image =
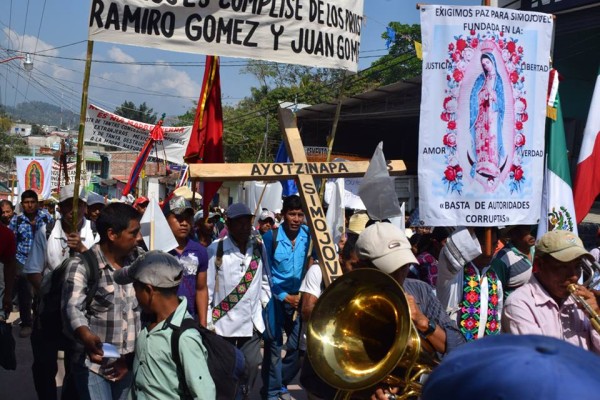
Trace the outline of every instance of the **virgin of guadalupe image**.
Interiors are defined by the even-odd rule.
[[[34,164],[30,170],[29,175],[30,189],[36,191],[36,192],[40,190],[41,174],[39,168]]]
[[[469,101],[469,130],[473,146],[467,155],[471,167],[470,176],[484,185],[487,190],[493,190],[498,184],[499,178],[507,164],[507,159],[503,145],[502,132],[505,110],[505,98],[502,80],[499,74],[495,57],[491,52],[483,52],[480,58],[481,67],[482,71],[476,79],[471,90]]]

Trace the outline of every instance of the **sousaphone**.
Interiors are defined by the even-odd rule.
[[[422,350],[421,339],[411,319],[409,306],[402,287],[390,276],[376,269],[357,269],[335,280],[321,295],[312,312],[307,329],[307,353],[314,370],[326,383],[339,390],[335,399],[362,398],[360,391],[365,390],[364,399],[369,397],[375,385],[380,384],[402,387],[402,391],[396,398],[405,399],[418,396],[421,391],[421,379],[424,374],[428,374],[437,363],[434,354]]]

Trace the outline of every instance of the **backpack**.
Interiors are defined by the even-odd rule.
[[[38,309],[38,327],[42,329],[44,336],[58,340],[61,346],[65,346],[73,340],[64,334],[62,319],[61,303],[63,282],[64,283],[70,258],[67,258],[55,269],[50,273],[51,275],[48,280],[43,282],[40,297],[40,303]],[[87,311],[98,288],[99,276],[100,274],[98,261],[92,250],[88,250],[78,256],[86,267],[88,280],[87,281],[88,289],[84,303]]]
[[[246,368],[244,354],[235,346],[220,336],[204,327],[192,318],[183,319],[180,327],[169,324],[173,331],[171,337],[171,347],[172,357],[176,365],[180,383],[187,398],[193,398],[186,383],[183,368],[179,354],[179,340],[182,333],[189,329],[195,329],[199,331],[202,341],[208,352],[207,363],[210,374],[215,384],[216,390],[216,400],[229,400],[234,399],[241,380],[246,377]]]
[[[52,231],[54,228],[56,223],[56,219],[54,219],[50,222],[46,223],[45,227],[46,231],[46,240],[48,240],[50,236]]]

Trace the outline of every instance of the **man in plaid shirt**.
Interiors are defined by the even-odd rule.
[[[53,219],[44,209],[39,209],[37,193],[32,190],[26,190],[21,195],[21,205],[23,213],[15,216],[10,220],[9,228],[15,233],[17,245],[17,252],[16,256],[18,277],[16,287],[18,295],[18,301],[21,324],[20,337],[27,337],[31,334],[32,328],[32,287],[23,271],[23,268],[32,246],[35,233],[44,225],[53,221]]]
[[[121,203],[113,203],[103,209],[97,221],[97,229],[101,240],[90,249],[97,258],[99,269],[98,287],[90,305],[86,310],[85,299],[88,289],[88,276],[85,265],[77,258],[72,259],[67,268],[67,273],[62,295],[62,307],[64,324],[83,348],[82,352],[75,350],[67,352],[70,360],[70,370],[66,385],[74,384],[79,399],[126,399],[133,378],[130,367],[135,347],[136,336],[140,329],[140,316],[134,290],[132,285],[116,285],[112,277],[115,271],[132,263],[138,255],[137,243],[140,238],[140,214],[131,206]],[[121,356],[116,359],[104,358],[103,348],[108,344],[114,346]]]

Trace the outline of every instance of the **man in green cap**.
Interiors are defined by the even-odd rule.
[[[504,307],[502,321],[502,331],[515,334],[535,334],[555,337],[600,354],[600,334],[592,328],[590,320],[578,306],[568,289],[569,285],[576,285],[575,295],[584,300],[595,313],[600,313],[600,309],[593,293],[585,287],[577,285],[582,273],[582,264],[586,258],[593,262],[593,257],[586,251],[581,240],[573,232],[560,230],[547,232],[536,244],[533,275],[528,283],[519,288],[510,295]]]

